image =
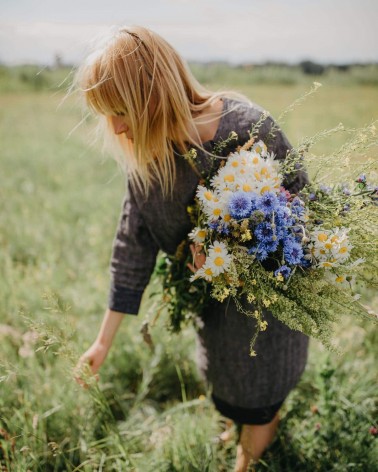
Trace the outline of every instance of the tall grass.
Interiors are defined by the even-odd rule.
[[[82,118],[76,106],[71,100],[58,108],[62,95],[52,90],[33,92],[28,87],[15,93],[8,88],[2,95],[0,142],[1,151],[0,286],[0,463],[5,471],[231,471],[233,466],[236,438],[224,447],[218,439],[224,422],[209,400],[209,393],[195,366],[195,336],[190,328],[179,335],[170,335],[164,328],[165,314],[151,331],[154,349],[146,345],[140,332],[142,322],[154,309],[146,293],[139,317],[126,316],[107,360],[101,371],[100,382],[83,391],[72,379],[72,369],[79,356],[91,343],[96,335],[106,305],[110,251],[122,199],[124,183],[113,162],[103,158],[87,137],[94,123],[87,121],[74,133],[69,133]],[[378,462],[376,442],[376,358],[378,335],[364,322],[346,318],[344,325],[336,327],[339,343],[345,354],[341,357],[328,353],[316,342],[311,342],[309,362],[302,379],[283,406],[278,436],[255,470],[276,471],[374,471]],[[323,89],[319,94],[288,117],[284,128],[292,142],[345,119],[351,127],[368,122],[376,115],[377,89],[370,87],[337,87],[333,85]],[[255,85],[240,87],[255,101],[262,104],[275,115],[296,98],[305,86]],[[218,86],[234,85],[217,76]],[[323,150],[332,147],[333,143],[323,143]],[[371,307],[378,300],[370,299]]]

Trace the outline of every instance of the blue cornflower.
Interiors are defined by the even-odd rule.
[[[304,214],[305,209],[304,207],[304,203],[300,198],[296,197],[295,197],[292,202],[291,205],[291,212],[299,218],[303,216]]]
[[[269,215],[279,207],[279,202],[274,192],[265,192],[260,198],[257,204],[258,209],[262,210],[263,211],[265,215]]]
[[[248,254],[253,254],[255,255],[257,260],[262,261],[268,258],[268,253],[265,248],[261,245],[258,246],[256,248],[256,246],[249,249]]]
[[[276,233],[278,238],[281,239],[288,234],[288,229],[292,227],[295,223],[295,219],[290,216],[290,210],[286,207],[281,207],[276,210],[274,217],[274,221],[276,225]]]
[[[261,244],[262,249],[266,251],[268,253],[273,253],[277,251],[279,245],[279,241],[277,238],[276,240],[263,243],[264,244]]]
[[[218,232],[222,234],[227,235],[230,233],[230,229],[229,229],[228,225],[224,224],[219,227]]]
[[[252,208],[252,204],[250,195],[244,192],[240,191],[234,193],[231,197],[229,201],[229,209],[231,217],[237,219],[245,218],[250,216]]]
[[[295,241],[300,242],[301,242],[304,235],[302,226],[293,226],[289,229],[291,230],[291,235],[289,236],[295,240]]]
[[[274,230],[269,222],[262,222],[256,226],[254,233],[258,240],[265,243],[265,242],[269,242],[274,240],[276,236]]]
[[[286,262],[293,265],[296,265],[300,264],[303,257],[304,256],[302,246],[298,242],[297,243],[293,237],[289,236],[284,241],[284,255]]]
[[[312,266],[311,260],[307,259],[305,259],[304,256],[301,260],[299,265],[304,268],[308,268]]]
[[[258,206],[259,199],[259,195],[255,193],[249,193],[249,195],[251,202],[251,212],[257,210]]]
[[[286,279],[288,279],[290,275],[291,271],[291,269],[287,266],[285,265],[283,265],[273,273],[276,277],[279,273],[280,274]]]
[[[286,190],[281,190],[277,196],[278,199],[281,204],[285,204],[285,206],[287,202],[289,197],[288,196],[288,192],[287,194]]]
[[[284,225],[277,225],[276,228],[276,233],[277,239],[279,242],[282,241],[288,236],[289,232],[289,228]]]
[[[216,231],[218,230],[219,222],[214,220],[209,223],[208,224],[209,228]]]

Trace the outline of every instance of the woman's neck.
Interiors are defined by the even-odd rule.
[[[198,135],[201,143],[211,141],[215,136],[219,126],[222,114],[223,108],[223,99],[219,99],[210,105],[194,118],[195,122],[194,125],[196,129],[189,130],[190,137],[192,138],[193,142],[198,142]]]

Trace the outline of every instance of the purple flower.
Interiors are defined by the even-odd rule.
[[[324,185],[320,185],[319,188],[322,192],[326,194],[330,194],[331,190],[331,187]]]
[[[281,187],[280,190],[279,194],[277,196],[278,199],[281,204],[286,204],[287,202],[290,198],[290,193],[283,188],[285,187]]]
[[[265,215],[268,215],[274,211],[279,207],[279,202],[274,192],[265,192],[260,198],[258,204],[257,203],[258,209],[259,209],[263,211]]]
[[[284,240],[284,255],[286,262],[292,265],[296,265],[300,264],[303,257],[304,256],[302,246],[291,237],[289,237]]]
[[[366,175],[364,174],[362,174],[358,177],[357,182],[360,183],[366,183]]]
[[[258,245],[260,246],[250,248],[248,252],[248,254],[253,254],[257,257],[255,258],[260,261],[264,261],[268,257],[268,253],[264,246],[262,245]]]
[[[349,203],[348,203],[344,205],[343,210],[344,212],[348,212],[350,209],[351,208]]]
[[[310,193],[308,198],[309,198],[310,201],[316,201],[317,199],[317,197],[315,193]]]
[[[300,198],[296,197],[295,197],[292,202],[291,205],[291,210],[293,214],[299,218],[303,216],[304,214],[304,203]]]
[[[219,222],[217,221],[213,221],[208,224],[209,228],[216,231],[217,229],[218,231]]]
[[[269,222],[263,222],[257,225],[254,233],[257,238],[262,242],[269,242],[274,240],[275,238],[275,232],[272,226]]]
[[[280,274],[286,279],[290,276],[291,270],[288,266],[284,265],[283,265],[273,273],[276,277],[279,273]]]
[[[348,186],[348,184],[343,184],[342,186],[342,190],[343,194],[347,196],[351,195],[351,191]]]
[[[229,208],[230,214],[233,218],[238,219],[249,217],[251,213],[252,207],[251,197],[247,193],[239,191],[234,193],[231,197],[229,201]]]

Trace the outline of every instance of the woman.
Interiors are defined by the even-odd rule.
[[[263,110],[242,96],[228,92],[211,92],[200,86],[192,76],[175,50],[158,35],[142,27],[118,28],[87,60],[77,72],[77,86],[83,93],[89,107],[103,118],[109,135],[115,136],[119,158],[128,175],[128,190],[114,244],[111,262],[111,286],[109,302],[97,339],[81,357],[78,368],[87,362],[95,374],[105,359],[124,314],[137,314],[143,292],[150,278],[158,249],[174,255],[178,245],[192,229],[186,209],[193,200],[199,180],[199,172],[208,169],[213,158],[211,153],[214,143],[235,131],[239,137],[235,147],[246,142],[252,125],[260,120]],[[249,357],[249,341],[254,328],[253,320],[239,313],[234,305],[211,301],[203,317],[203,324],[197,333],[199,367],[212,389],[212,398],[217,409],[239,425],[240,433],[235,471],[245,471],[250,460],[257,461],[273,439],[279,419],[279,409],[291,389],[295,387],[305,367],[307,359],[308,339],[304,334],[291,330],[266,312],[269,329],[260,334],[255,347],[258,357]],[[290,145],[281,131],[276,130],[268,148],[279,159],[284,159]],[[299,169],[294,178],[284,184],[292,193],[300,190],[307,181],[305,171]],[[268,141],[274,121],[267,117],[259,128],[259,138]],[[196,168],[191,167],[182,156],[191,147],[197,148]],[[192,247],[194,272],[205,262],[198,247]],[[225,156],[234,149],[224,149]],[[84,383],[78,374],[77,382]]]

